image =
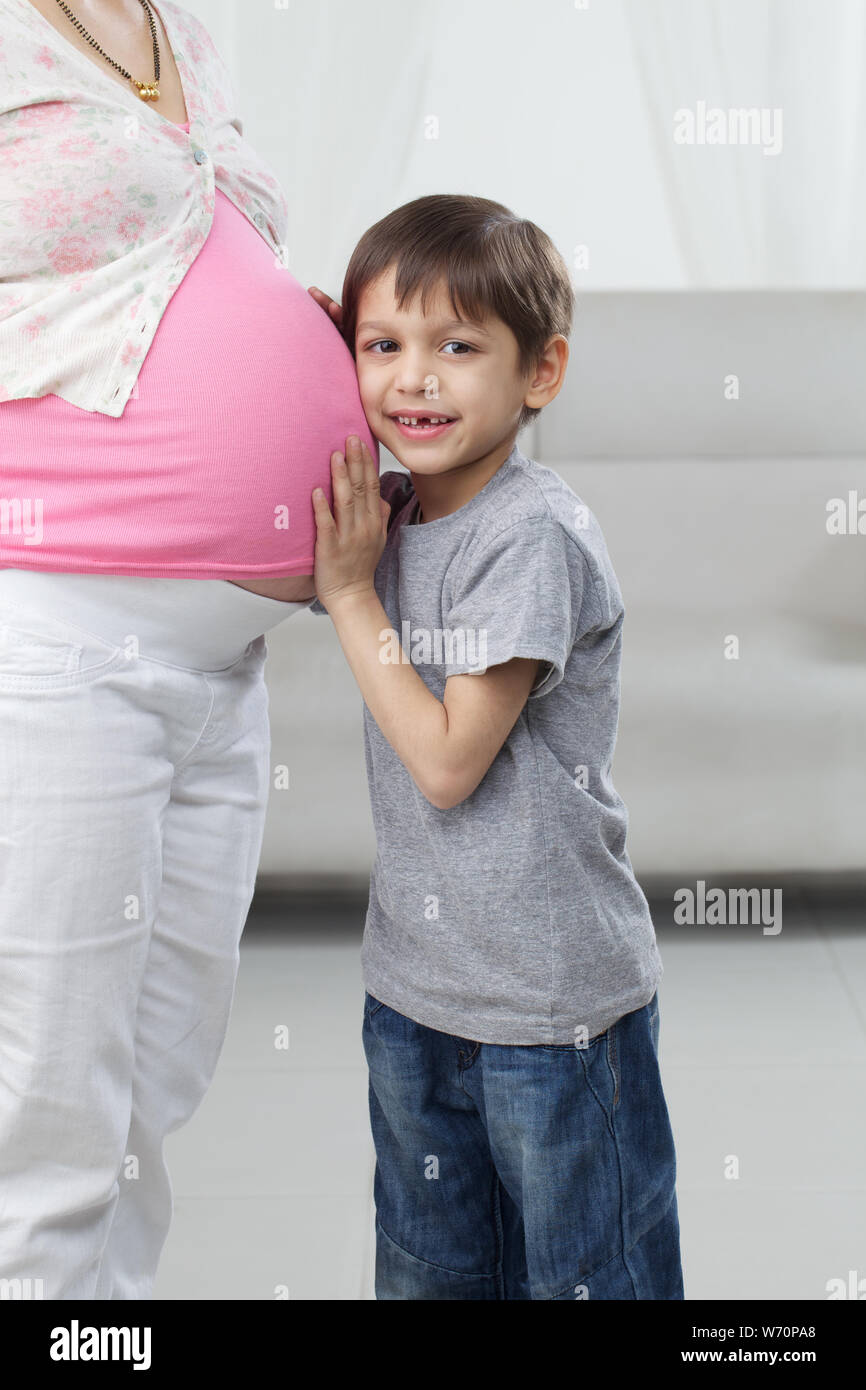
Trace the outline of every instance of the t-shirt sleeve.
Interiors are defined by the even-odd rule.
[[[445,661],[445,676],[478,672],[516,657],[537,658],[541,663],[530,699],[549,693],[562,681],[565,666],[576,639],[583,599],[585,562],[579,546],[555,519],[534,517],[514,524],[471,553],[446,616],[451,655],[458,659]]]
[[[391,510],[391,516],[389,520],[389,530],[394,518],[406,503],[413,492],[411,477],[408,472],[393,470],[386,470],[380,477],[380,496],[389,503]]]
[[[388,526],[389,531],[394,518],[406,503],[413,491],[410,474],[397,470],[388,470],[380,476],[380,496],[389,503],[391,510]],[[308,610],[317,615],[327,615],[327,610],[316,597]]]

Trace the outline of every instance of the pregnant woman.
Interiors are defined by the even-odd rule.
[[[148,1299],[173,1210],[163,1139],[191,1117],[211,1081],[227,1028],[241,933],[254,887],[270,778],[264,633],[311,602],[315,528],[310,491],[319,483],[330,499],[330,454],[355,432],[378,457],[360,405],[352,358],[335,325],[284,266],[288,208],[274,175],[244,137],[229,73],[200,21],[167,0],[0,0],[0,1276],[22,1297]]]

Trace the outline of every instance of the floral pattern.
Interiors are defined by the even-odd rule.
[[[218,187],[252,223],[275,253],[285,244],[289,208],[276,176],[244,138],[233,78],[203,24],[178,4],[162,0],[156,5],[177,64],[190,122],[189,134],[140,101],[133,90],[62,36],[27,0],[0,0],[0,377],[0,402],[54,393],[83,409],[120,417],[167,304],[208,237]],[[197,149],[208,156],[196,163]]]

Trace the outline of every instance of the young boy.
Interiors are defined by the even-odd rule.
[[[366,995],[363,1027],[376,1155],[378,1299],[682,1299],[674,1144],[657,1063],[659,955],[649,910],[625,849],[627,812],[610,779],[618,716],[623,603],[597,519],[555,472],[528,459],[515,444],[518,430],[558,394],[564,378],[574,300],[566,265],[546,234],[495,201],[438,194],[409,202],[366,231],[351,258],[343,286],[342,331],[355,357],[362,401],[372,432],[409,470],[382,475],[354,436],[332,461],[334,515],[320,489],[312,496],[317,525],[315,612],[329,613],[364,700],[365,752],[377,843],[362,952]]]

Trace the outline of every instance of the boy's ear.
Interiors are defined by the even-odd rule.
[[[564,382],[569,354],[568,340],[561,334],[555,334],[548,341],[531,377],[530,387],[524,398],[524,404],[531,408],[540,409],[551,402],[559,392]]]

